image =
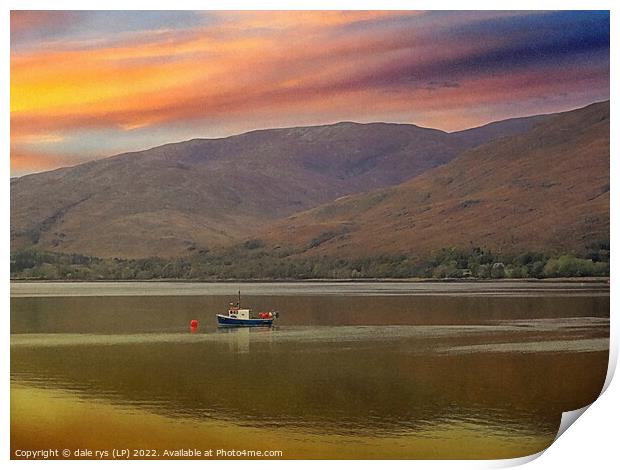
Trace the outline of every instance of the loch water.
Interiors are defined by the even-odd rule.
[[[609,337],[609,287],[606,283],[544,282],[413,283],[407,282],[346,283],[330,282],[282,283],[108,283],[12,283],[11,291],[11,451],[30,449],[148,450],[135,458],[165,458],[172,450],[192,449],[206,451],[236,450],[251,458],[273,451],[274,458],[508,458],[532,454],[546,448],[555,438],[563,411],[580,408],[597,399],[607,372]],[[218,328],[214,317],[235,300],[240,289],[243,305],[258,310],[279,310],[280,317],[272,328]],[[193,333],[188,324],[195,318],[200,325]]]

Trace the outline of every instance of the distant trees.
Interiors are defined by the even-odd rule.
[[[95,258],[78,254],[63,254],[43,252],[31,249],[25,249],[17,252],[11,255],[10,267],[11,277],[17,277],[43,279],[73,279],[90,278],[90,267],[103,261]]]
[[[504,263],[500,262],[495,262],[491,267],[490,273],[490,277],[494,279],[500,279],[505,277],[506,273],[505,267]]]
[[[564,255],[557,258],[550,259],[546,264],[543,271],[546,277],[572,277],[595,276],[605,276],[609,275],[609,263],[605,262],[595,262],[590,259],[582,259],[569,255]]]
[[[199,253],[188,257],[172,259],[153,257],[142,259],[104,259],[76,254],[64,254],[25,250],[14,252],[11,257],[11,278],[16,279],[119,280],[175,279],[309,279],[434,278],[438,279],[459,278],[472,278],[485,279],[609,276],[609,243],[598,243],[587,248],[584,258],[571,253],[553,256],[538,252],[528,252],[516,255],[496,253],[477,247],[466,249],[451,248],[439,250],[426,258],[415,258],[404,255],[380,255],[349,259],[324,256],[308,257],[303,255],[303,250],[298,252],[282,248],[272,249],[266,248],[263,241],[256,239],[224,251]]]

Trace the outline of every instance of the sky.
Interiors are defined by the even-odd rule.
[[[279,11],[12,11],[11,20],[11,174],[17,176],[72,165],[125,152],[198,137],[222,137],[256,129],[324,124],[342,121],[371,122],[403,122],[450,131],[464,129],[507,118],[568,110],[609,99],[610,16],[606,11],[500,11]]]

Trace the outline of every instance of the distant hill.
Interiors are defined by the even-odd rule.
[[[43,250],[111,257],[138,258],[152,256],[181,256],[237,242],[266,227],[279,219],[333,200],[344,195],[393,186],[452,160],[464,151],[483,142],[525,131],[545,117],[508,120],[504,123],[452,134],[411,125],[382,123],[364,124],[345,122],[331,125],[255,131],[223,139],[198,139],[120,155],[75,166],[11,179],[11,250],[33,247]]]
[[[509,119],[490,123],[479,127],[451,133],[450,135],[467,148],[473,148],[501,137],[506,137],[524,133],[542,122],[555,116],[555,114],[550,114],[546,115],[539,115],[527,117]]]
[[[369,253],[404,253],[414,256],[425,256],[437,249],[452,247],[468,248],[478,246],[501,252],[516,253],[531,250],[550,252],[583,251],[588,244],[609,238],[609,189],[610,139],[609,102],[602,102],[581,109],[555,115],[545,120],[537,120],[534,127],[522,134],[498,139],[466,152],[448,163],[410,179],[397,186],[340,198],[335,201],[292,216],[273,227],[264,236],[271,246],[290,246],[303,251],[303,256],[335,255],[342,257],[354,257]]]

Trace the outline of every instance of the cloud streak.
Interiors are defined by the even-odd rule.
[[[86,147],[79,144],[79,136],[105,134],[96,153],[81,155],[80,160],[99,157],[120,149],[130,150],[149,132],[151,145],[187,138],[186,129],[191,128],[199,136],[219,136],[272,125],[299,125],[347,120],[403,121],[450,130],[460,129],[511,116],[558,111],[609,97],[609,14],[597,12],[332,12],[177,12],[25,12],[12,14],[11,99],[12,170],[17,175],[31,170],[36,159],[37,171],[59,166]],[[115,15],[113,28],[105,19],[105,14]]]

